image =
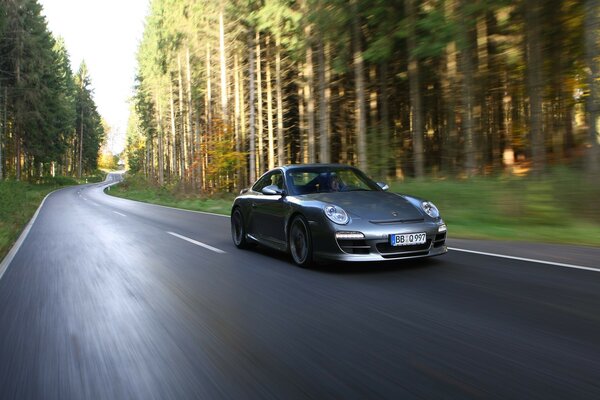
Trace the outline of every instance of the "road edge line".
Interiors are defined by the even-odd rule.
[[[508,259],[543,264],[568,268],[600,272],[600,269],[596,268],[563,263],[554,262],[528,258],[522,257],[512,256],[494,253],[484,252],[464,249],[452,247],[448,247],[449,250],[455,251],[475,254]]]
[[[58,191],[67,188],[59,188],[47,194],[42,201],[38,207],[36,211],[28,223],[15,243],[11,248],[0,264],[0,279],[1,279],[16,255],[25,239],[26,239],[42,208],[46,201],[49,196]]]

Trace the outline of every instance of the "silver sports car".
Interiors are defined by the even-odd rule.
[[[349,261],[378,261],[433,256],[445,253],[446,226],[434,204],[428,201],[407,195],[387,192],[388,186],[382,183],[375,183],[359,170],[350,166],[334,164],[286,165],[263,174],[250,189],[244,189],[233,203],[231,214],[231,227],[233,242],[239,248],[246,248],[260,244],[290,253],[296,264],[306,267],[318,260]]]

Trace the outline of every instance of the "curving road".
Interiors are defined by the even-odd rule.
[[[335,265],[309,271],[293,266],[287,256],[265,250],[241,251],[232,247],[228,218],[153,206],[107,196],[101,192],[106,183],[59,190],[48,197],[27,237],[0,280],[0,399],[270,399],[479,398],[600,399],[600,272],[455,251],[434,259],[390,265]],[[599,249],[582,249],[581,266],[599,267]],[[493,252],[493,243],[482,244],[478,250]],[[470,243],[456,241],[463,249]]]

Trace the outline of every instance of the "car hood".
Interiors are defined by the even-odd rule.
[[[424,215],[421,211],[402,196],[387,192],[371,191],[355,191],[352,192],[318,193],[301,196],[305,198],[322,202],[340,206],[352,216],[357,217],[377,223],[385,223],[413,221],[424,219]]]

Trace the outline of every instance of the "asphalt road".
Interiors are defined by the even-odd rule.
[[[26,239],[0,281],[0,399],[340,399],[481,398],[600,399],[600,273],[454,251],[438,258],[381,265],[334,265],[309,271],[294,266],[287,256],[265,250],[239,251],[231,243],[228,218],[147,205],[104,195],[101,185],[67,188],[49,195]]]

